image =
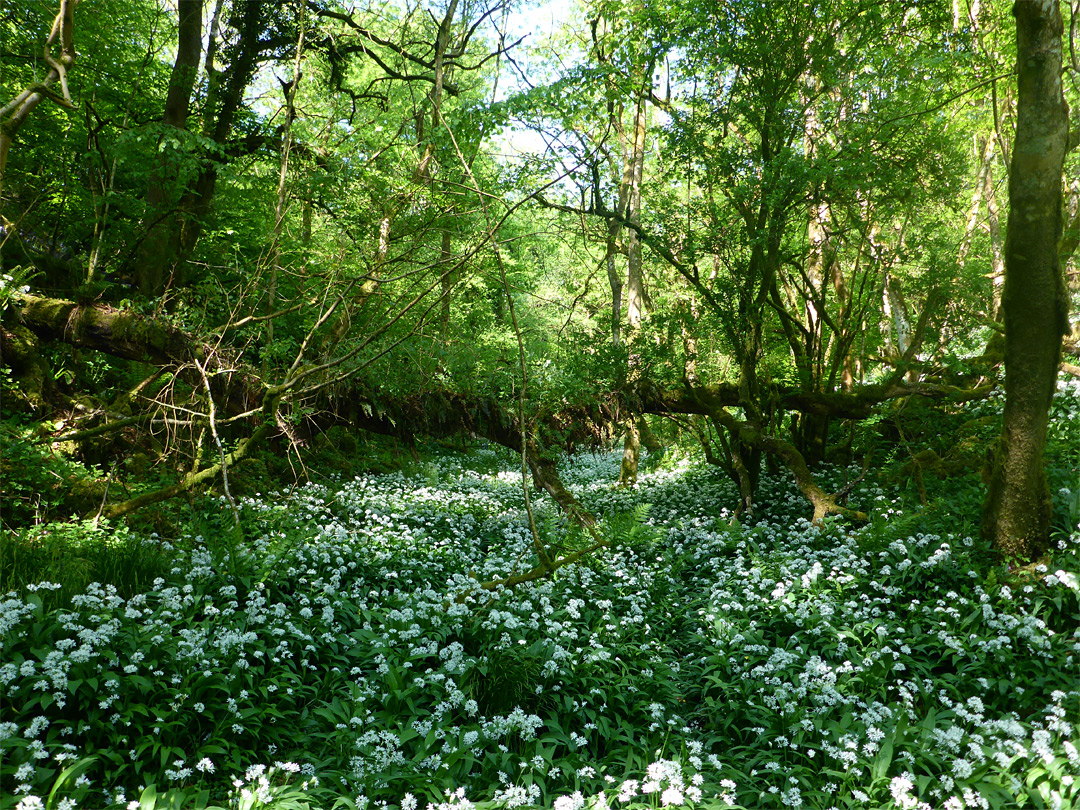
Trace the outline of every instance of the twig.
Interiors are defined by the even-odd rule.
[[[106,504],[109,490],[117,469],[117,462],[113,462],[109,475],[106,480],[105,488],[99,508],[92,522],[92,528],[97,529]]]
[[[528,383],[527,364],[524,344],[504,264],[497,240],[492,239],[492,249],[499,271],[501,281],[518,347],[520,373],[522,382],[518,399],[518,418],[521,441],[521,453],[522,488],[529,527],[542,571],[550,573],[554,570],[538,530],[529,492],[528,473],[528,440],[527,423],[525,417],[525,401]],[[443,121],[445,127],[451,138],[458,156],[476,191],[482,207],[490,236],[494,237],[496,230],[493,226],[487,201],[480,192],[479,185],[453,134],[448,125]]]
[[[229,504],[234,518],[235,525],[239,528],[240,522],[239,509],[230,491],[228,475],[228,466],[224,449],[217,430],[216,415],[216,406],[208,377],[204,368],[197,358],[194,361],[204,384],[208,399],[208,416],[211,433],[219,452],[224,493]]]

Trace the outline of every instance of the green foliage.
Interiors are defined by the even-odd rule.
[[[158,539],[139,536],[124,526],[115,526],[105,519],[64,522],[58,521],[19,531],[4,531],[0,536],[0,591],[26,594],[40,583],[52,583],[41,596],[49,607],[63,607],[73,596],[83,593],[92,582],[112,587],[125,599],[150,589],[155,580],[168,573],[172,562],[172,550]]]
[[[1074,533],[1080,530],[1080,473],[1078,473],[1077,478],[1071,487],[1062,487],[1059,491],[1059,498],[1056,502],[1054,511],[1055,519],[1054,539],[1059,540],[1066,540]]]
[[[846,454],[872,455],[873,471],[849,496],[872,514],[868,527],[809,526],[804,503],[785,477],[763,476],[755,519],[732,523],[733,489],[681,450],[647,457],[638,488],[612,489],[609,458],[578,459],[563,470],[611,546],[601,554],[513,591],[478,592],[475,583],[520,574],[535,562],[514,461],[479,447],[464,462],[323,426],[436,391],[419,423],[439,424],[438,402],[469,394],[516,405],[523,388],[527,421],[585,408],[631,380],[676,390],[693,371],[702,381],[761,385],[763,418],[775,420],[774,384],[816,393],[836,390],[846,361],[870,382],[895,370],[901,327],[878,314],[889,282],[903,290],[910,321],[926,321],[919,355],[961,381],[984,340],[991,307],[992,227],[969,214],[982,143],[1012,112],[988,79],[1011,61],[1005,3],[985,3],[980,19],[953,19],[946,4],[632,2],[591,0],[529,56],[547,75],[515,94],[476,4],[458,4],[442,94],[430,86],[439,9],[354,7],[354,26],[317,14],[324,5],[226,3],[215,72],[198,78],[186,129],[160,123],[176,44],[176,14],[152,0],[84,1],[75,14],[79,59],[68,75],[77,112],[43,102],[12,149],[4,179],[5,309],[29,281],[85,304],[106,299],[194,333],[251,383],[240,398],[298,372],[312,375],[281,412],[288,437],[230,477],[241,509],[204,495],[138,519],[184,527],[178,550],[123,525],[60,519],[95,512],[110,486],[135,494],[176,478],[210,443],[195,449],[208,404],[189,368],[127,401],[146,368],[61,344],[42,347],[65,406],[151,408],[179,431],[85,450],[86,465],[36,442],[40,427],[2,421],[3,589],[2,748],[0,810],[34,794],[51,810],[65,800],[146,808],[399,807],[425,800],[441,810],[465,805],[459,786],[495,805],[622,806],[887,807],[981,798],[992,807],[1069,805],[1076,758],[1061,718],[1075,715],[1076,542],[1080,508],[1080,410],[1067,390],[1052,409],[1049,475],[1057,494],[1055,550],[1042,569],[1006,569],[973,539],[982,503],[977,471],[998,425],[997,405],[931,408],[910,399],[855,428]],[[611,282],[626,278],[629,233],[599,215],[619,208],[633,110],[646,86],[658,100],[661,81],[671,89],[646,133],[642,215],[648,318],[613,346]],[[25,3],[3,19],[6,89],[39,80],[51,10]],[[165,297],[149,301],[131,287],[151,228],[182,223],[162,244],[177,270]],[[561,555],[592,542],[537,494],[541,539]],[[283,162],[286,78],[295,71],[302,7],[305,43],[288,163]],[[506,126],[542,132],[543,153],[505,159]],[[828,236],[829,267],[813,270],[809,221]],[[819,471],[824,486],[836,492],[862,471],[840,465]],[[244,13],[256,19],[258,51],[242,59]],[[89,466],[135,450],[108,481]],[[517,205],[538,189],[571,211]],[[230,122],[214,121],[224,91],[241,100]],[[223,441],[232,448],[256,420],[228,423]],[[544,427],[535,438],[553,448],[567,437]],[[220,400],[220,417],[254,405]],[[988,185],[1003,188],[1000,155]],[[271,496],[282,479],[302,485]]]
[[[72,793],[79,798],[84,798],[88,792],[86,784],[81,784],[77,781],[89,768],[94,762],[97,757],[84,757],[63,769],[56,778],[44,804],[45,810],[55,810],[59,806],[64,806],[60,797],[65,796],[72,802],[76,800]]]
[[[652,551],[660,537],[659,533],[647,523],[651,506],[647,503],[639,503],[629,512],[618,512],[609,515],[603,528],[605,536],[618,547],[625,547],[638,554],[646,555]]]
[[[38,440],[34,426],[16,418],[0,420],[0,488],[4,493],[4,505],[0,515],[6,528],[24,527],[66,517],[75,509],[91,510],[97,476],[85,467]]]
[[[1060,384],[1061,390],[1052,403],[1048,419],[1047,475],[1054,498],[1054,536],[1056,540],[1066,539],[1080,529],[1080,415],[1071,405],[1077,383],[1070,381]]]
[[[318,803],[307,794],[309,786],[319,784],[317,779],[294,782],[295,768],[278,765],[269,768],[258,766],[248,769],[243,782],[239,782],[230,794],[228,803],[223,806],[210,806],[206,810],[309,810],[319,807]]]
[[[137,806],[138,810],[203,810],[207,807],[208,791],[193,788],[173,788],[163,793],[158,793],[155,785],[151,783],[142,789],[137,800],[129,804]]]
[[[30,282],[34,280],[36,273],[32,268],[20,266],[4,268],[5,272],[0,276],[0,313],[4,312],[10,303],[17,302],[22,295],[30,291]]]
[[[545,645],[537,643],[527,648],[520,646],[505,648],[496,648],[485,655],[484,649],[491,641],[485,637],[482,643],[473,642],[470,646],[486,660],[471,669],[462,684],[462,691],[470,698],[476,701],[480,712],[483,716],[504,715],[519,707],[533,715],[554,707],[555,699],[546,693],[546,678],[542,677],[543,666],[547,658]]]

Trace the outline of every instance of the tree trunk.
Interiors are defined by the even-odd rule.
[[[681,333],[683,345],[683,378],[686,384],[692,387],[699,385],[698,369],[698,344],[694,333],[688,325],[698,320],[696,301],[692,296],[689,300],[680,300],[678,308],[682,316]]]
[[[823,311],[826,306],[827,289],[825,281],[833,260],[833,251],[827,225],[830,214],[828,202],[821,198],[821,183],[813,187],[814,198],[810,201],[807,220],[806,295],[804,306],[805,345],[803,355],[804,361],[802,372],[804,388],[809,391],[822,390],[821,370],[825,348]],[[807,160],[814,163],[818,158],[817,140],[823,135],[815,104],[810,100],[810,94],[816,95],[819,83],[813,75],[805,79],[807,87],[802,97],[806,105],[803,142]],[[817,461],[808,457],[808,462],[813,466]]]
[[[452,270],[453,258],[451,233],[447,224],[442,232],[438,267],[441,273],[440,332],[443,340],[449,342],[452,336],[450,330],[451,298],[455,280]]]
[[[823,311],[826,305],[827,288],[825,281],[832,262],[830,240],[826,225],[829,215],[828,203],[814,200],[810,205],[807,227],[808,254],[806,264],[808,285],[804,311],[806,344],[804,351],[803,385],[805,390],[815,393],[824,390],[821,371],[825,352]],[[825,460],[829,422],[828,415],[802,414],[799,420],[797,447],[810,468],[816,467]],[[820,128],[813,105],[807,107],[804,142],[810,159],[816,158],[816,141]]]
[[[825,461],[829,435],[830,421],[827,414],[819,414],[807,413],[800,416],[798,421],[797,446],[809,467],[815,468]]]
[[[605,259],[605,263],[612,292],[611,333],[612,333],[613,346],[618,347],[621,343],[621,318],[623,283],[616,267],[615,256],[617,252],[616,241],[616,235],[619,227],[613,219],[608,225],[609,233]]]
[[[267,299],[265,303],[266,327],[266,341],[268,346],[274,342],[274,322],[271,316],[276,308],[277,289],[280,277],[284,271],[281,259],[281,240],[287,206],[287,185],[289,161],[293,140],[293,125],[296,118],[295,98],[302,75],[301,69],[304,41],[304,23],[303,7],[301,7],[298,24],[299,32],[292,81],[288,84],[282,83],[286,112],[280,157],[278,187],[275,207],[273,237],[271,255],[271,273],[267,289]]]
[[[627,190],[627,219],[631,224],[640,225],[641,218],[644,157],[647,121],[647,101],[643,89],[639,94],[635,109],[634,121],[626,157],[629,183]],[[631,227],[627,232],[628,275],[626,289],[627,298],[628,342],[632,343],[644,315],[645,303],[642,245],[637,231]],[[631,420],[627,427],[620,473],[620,483],[624,485],[636,484],[640,456],[641,434],[636,420]],[[629,357],[629,374],[631,378],[636,374],[637,358],[632,352]]]
[[[44,340],[65,343],[80,348],[101,351],[115,357],[158,365],[184,365],[196,358],[204,360],[213,351],[194,341],[185,333],[152,318],[146,318],[130,310],[118,310],[104,303],[81,304],[71,300],[47,298],[31,295],[22,295],[15,316],[18,321]]]
[[[985,195],[987,206],[987,223],[991,248],[991,263],[994,293],[993,302],[993,310],[994,316],[1000,318],[1001,291],[1004,280],[1005,269],[1002,239],[1000,231],[998,202],[994,183],[992,166],[990,167],[985,178]]]
[[[620,484],[626,486],[634,486],[637,482],[641,439],[636,419],[632,418],[628,421],[624,438],[623,454],[620,469]]]
[[[158,163],[151,174],[147,194],[147,234],[140,244],[136,266],[136,279],[140,292],[149,298],[156,298],[162,294],[174,269],[170,262],[177,252],[172,246],[177,236],[171,210],[178,203],[178,198],[168,199],[176,183],[175,171],[169,172],[167,158],[159,154]],[[177,50],[161,122],[181,130],[186,129],[189,106],[198,72],[202,48],[202,0],[180,0],[178,7],[179,20]]]
[[[312,406],[304,427],[317,429],[339,424],[407,439],[421,433],[440,437],[470,432],[514,450],[521,449],[520,418],[493,397],[469,397],[440,390],[419,392],[400,399],[344,385],[333,390],[322,387],[317,378],[303,382],[303,373],[272,386],[217,346],[156,320],[107,306],[24,295],[5,315],[9,320],[0,334],[0,359],[28,377],[27,360],[33,361],[33,336],[158,366],[162,370],[139,385],[140,392],[157,381],[184,378],[190,387],[204,388],[212,370],[212,395],[221,418],[241,430],[253,430],[240,455],[226,455],[223,462],[227,468],[284,427],[282,421],[269,422],[264,418],[292,410],[296,404]],[[831,513],[862,519],[858,512],[845,508],[818,487],[796,447],[771,435],[761,425],[737,420],[723,409],[746,406],[742,389],[730,383],[707,386],[681,385],[666,392],[644,378],[615,391],[599,392],[589,404],[565,407],[538,420],[535,432],[548,438],[549,447],[593,446],[608,441],[630,410],[660,415],[682,414],[708,416],[731,437],[727,445],[730,473],[740,488],[744,512],[752,513],[754,487],[763,452],[780,460],[791,470],[818,517]],[[876,403],[915,394],[958,402],[987,396],[993,386],[968,390],[925,383],[915,387],[891,383],[862,387],[856,394],[777,391],[770,394],[776,408],[803,413],[825,413],[835,418],[858,419],[870,416]],[[543,446],[537,440],[528,445],[528,462],[539,484],[576,518],[587,524],[590,520],[559,483],[554,462],[543,454]],[[157,412],[143,412],[94,428],[55,438],[59,441],[82,441],[130,426],[163,421]],[[122,506],[126,511],[173,496],[214,478],[223,468],[191,470],[205,477],[185,477],[178,485]],[[182,423],[196,429],[208,424],[207,413],[184,406]],[[123,408],[118,400],[112,410],[136,411],[134,402]],[[642,421],[637,423],[643,444],[649,440]],[[42,382],[52,378],[45,368],[36,374]],[[261,425],[253,424],[261,409],[264,419]],[[156,391],[141,400],[157,400]],[[20,348],[19,339],[31,348]]]
[[[1014,4],[1018,51],[1018,120],[1009,181],[1010,209],[1007,226],[1005,255],[1006,271],[1002,302],[1005,330],[1006,400],[1002,434],[995,447],[989,491],[984,506],[982,534],[1000,553],[1032,560],[1049,548],[1052,504],[1043,461],[1049,407],[1054,393],[1063,334],[1067,329],[1067,303],[1058,252],[1062,228],[1062,175],[1068,143],[1068,111],[1061,88],[1062,22],[1058,0],[1028,0]]]
[[[155,216],[154,201],[148,193],[151,210],[148,234],[135,265],[135,273],[141,293],[150,297],[160,296],[171,283],[183,282],[183,264],[201,235],[204,217],[208,214],[216,187],[219,165],[212,161],[198,175],[191,187],[183,189],[178,202]],[[238,33],[234,59],[227,70],[219,71],[211,67],[203,116],[204,135],[223,145],[232,132],[232,125],[243,100],[244,93],[254,74],[261,45],[259,38],[262,30],[264,12],[269,6],[255,2],[234,4],[231,23]],[[181,29],[173,75],[173,85],[195,77],[189,71],[197,68],[201,50],[202,0],[186,0],[180,4],[181,23],[190,4],[200,6],[198,43],[190,42],[191,27]],[[213,64],[209,48],[216,48],[216,39],[212,36],[208,45],[207,66]],[[220,6],[216,6],[212,26],[218,26]],[[161,234],[155,233],[157,220],[162,221]],[[194,62],[189,64],[193,50]]]
[[[647,102],[643,90],[637,101],[628,155],[629,173],[628,203],[626,215],[629,222],[634,225],[641,225],[644,161],[647,120]],[[626,289],[627,319],[631,336],[640,324],[645,312],[645,299],[642,246],[637,230],[630,228],[627,234],[628,275]]]

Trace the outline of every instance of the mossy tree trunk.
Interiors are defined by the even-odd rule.
[[[993,455],[990,486],[983,510],[982,534],[1003,555],[1034,559],[1048,548],[1051,522],[1051,500],[1043,461],[1049,407],[1054,393],[1062,340],[1067,327],[1067,303],[1058,252],[1062,228],[1062,173],[1069,139],[1067,107],[1062,92],[1062,22],[1058,0],[1025,0],[1014,5],[1018,51],[1018,120],[1009,183],[1010,209],[1005,243],[1005,279],[1002,301],[1005,330],[1006,400],[1002,432]]]
[[[208,159],[191,184],[174,191],[175,200],[159,199],[152,181],[147,200],[150,217],[146,224],[147,234],[132,269],[141,293],[150,298],[160,297],[170,286],[185,284],[185,264],[202,233],[203,221],[210,211],[221,162]],[[204,100],[203,135],[223,147],[230,137],[246,91],[254,76],[265,43],[259,38],[276,3],[233,3],[229,24],[236,32],[236,38],[228,50],[234,55],[225,71],[213,68],[213,56],[216,52],[220,5],[215,8],[211,38],[207,44],[207,95]],[[183,0],[178,6],[180,21],[178,48],[162,121],[181,128],[183,99],[193,91],[202,43],[202,0]]]
[[[305,422],[323,428],[346,422],[356,428],[407,439],[419,434],[442,437],[464,433],[479,435],[515,451],[521,447],[520,417],[493,397],[473,397],[437,390],[417,393],[403,398],[373,397],[361,388],[344,387],[334,394],[307,371],[298,370],[279,385],[271,386],[243,365],[242,358],[159,320],[105,305],[24,295],[8,310],[1,334],[0,361],[12,367],[19,382],[36,374],[26,366],[37,356],[34,341],[65,344],[155,366],[161,370],[136,387],[141,390],[171,375],[182,377],[191,388],[207,387],[203,374],[212,377],[212,394],[220,420],[252,432],[215,467],[192,471],[176,485],[123,504],[107,505],[103,515],[118,516],[208,482],[275,436],[282,425],[276,414],[300,401],[317,406]],[[545,416],[529,430],[545,437],[531,441],[526,457],[536,482],[579,522],[588,527],[592,520],[558,479],[556,464],[544,450],[608,443],[631,412],[646,447],[651,436],[640,414],[709,416],[717,423],[718,431],[729,436],[726,468],[741,488],[744,511],[750,511],[756,476],[763,453],[776,458],[790,469],[818,519],[830,513],[865,519],[816,486],[799,450],[753,423],[736,419],[724,409],[745,406],[746,388],[733,384],[684,386],[666,391],[643,377],[628,384],[625,389],[600,393],[587,405],[570,406]],[[956,402],[985,397],[993,386],[969,390],[921,382],[916,388],[893,381],[848,394],[777,390],[769,396],[778,409],[828,415],[834,418],[861,419],[871,415],[875,405],[895,398],[916,395]],[[129,427],[149,425],[164,418],[154,409],[85,429],[75,424],[75,432],[54,438],[59,441],[86,441]],[[209,425],[209,414],[186,407],[180,416],[196,427]],[[134,401],[117,410],[124,414],[138,410]],[[51,377],[46,368],[35,375],[43,383]]]
[[[178,182],[176,169],[170,171],[164,143],[160,143],[158,157],[151,173],[147,196],[147,232],[139,247],[136,268],[136,278],[140,291],[148,298],[162,295],[173,268],[169,263],[177,252],[173,244],[177,237],[177,224],[172,214],[177,201],[169,198]],[[202,28],[203,0],[178,0],[179,23],[176,55],[172,71],[162,119],[163,124],[181,130],[187,130],[188,110],[196,81],[202,49]]]

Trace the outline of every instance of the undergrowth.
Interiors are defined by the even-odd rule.
[[[1024,568],[997,559],[975,539],[979,490],[967,477],[927,479],[930,504],[889,488],[888,470],[866,476],[849,496],[873,518],[867,526],[809,525],[804,502],[785,475],[762,478],[755,517],[734,522],[735,490],[691,453],[672,453],[643,471],[637,488],[616,488],[619,454],[580,455],[562,465],[562,478],[598,520],[612,548],[537,582],[488,594],[476,584],[524,570],[535,562],[515,460],[482,447],[465,456],[443,453],[396,471],[240,500],[239,525],[223,501],[200,506],[190,533],[168,545],[107,524],[69,524],[3,545],[6,597],[0,609],[3,661],[0,671],[0,808],[163,807],[439,809],[539,806],[565,810],[675,806],[774,808],[1064,808],[1078,804],[1076,726],[1080,719],[1080,526],[1064,524],[1049,559]],[[535,495],[538,525],[550,548],[570,550],[585,542],[545,497]],[[821,479],[835,489],[860,469],[827,469]]]

